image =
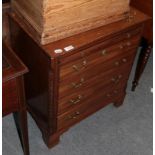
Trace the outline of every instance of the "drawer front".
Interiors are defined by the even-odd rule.
[[[137,38],[137,36],[128,41],[123,41],[112,46],[105,48],[100,47],[91,51],[91,54],[87,55],[86,55],[83,53],[80,54],[84,56],[83,57],[77,60],[69,62],[66,64],[60,67],[60,82],[65,80],[70,76],[75,76],[81,74],[79,73],[87,72],[87,70],[92,69],[94,65],[99,65],[104,62],[109,61],[112,59],[113,59],[120,56],[120,55],[124,55],[131,51],[131,49],[136,48],[139,42],[139,35]]]
[[[11,79],[13,80],[10,80],[6,82],[3,83],[2,88],[3,86],[2,97],[2,107],[3,115],[7,114],[8,113],[13,112],[13,111],[18,109],[16,108],[19,108],[18,94],[17,90],[17,86],[16,79]]]
[[[75,108],[68,112],[63,114],[58,117],[58,130],[64,129],[70,127],[83,119],[91,114],[95,112],[101,108],[111,103],[121,96],[122,96],[124,88],[125,87],[120,88],[116,88],[112,90],[109,86],[108,88],[103,88],[107,90],[102,92],[102,94],[101,91],[97,91],[100,92],[100,93],[95,94],[94,97],[89,98],[89,100],[77,108]]]
[[[79,60],[77,59],[83,58],[83,54],[88,55],[92,53],[94,53],[94,51],[100,47],[103,48],[100,50],[102,50],[110,46],[114,45],[118,43],[123,43],[124,46],[124,41],[130,41],[135,37],[141,38],[140,37],[140,35],[142,31],[142,28],[140,27],[136,27],[138,28],[135,28],[131,30],[129,30],[123,33],[120,34],[122,35],[118,35],[110,39],[108,39],[102,42],[97,44],[97,45],[91,47],[86,50],[82,51],[81,53],[79,52],[70,56],[62,57],[60,57],[60,65],[63,66],[68,63],[74,61]]]
[[[78,75],[68,77],[68,79],[63,82],[60,82],[59,89],[59,99],[60,99],[66,96],[70,96],[68,95],[71,94],[80,90],[94,82],[97,81],[97,78],[101,79],[102,75],[104,76],[110,72],[114,72],[115,73],[120,71],[118,70],[123,70],[120,68],[125,67],[129,66],[128,67],[124,72],[125,74],[129,74],[130,69],[133,62],[135,55],[135,51],[137,50],[133,50],[133,52],[131,52],[127,53],[124,57],[123,55],[110,61],[104,63],[93,67],[89,70],[87,72],[83,72],[77,76]],[[103,77],[102,83],[107,82]],[[100,82],[101,84],[101,80],[99,80]]]
[[[105,84],[99,83],[92,83],[94,84],[87,86],[89,87],[82,90],[78,90],[80,91],[74,93],[70,96],[67,96],[67,97],[60,100],[59,99],[58,110],[58,114],[60,115],[71,110],[72,109],[78,107],[78,106],[83,104],[88,101],[91,96],[92,96],[97,92],[105,92],[106,94],[106,88],[111,90],[116,88],[119,87],[126,85],[128,76],[120,73],[115,76],[112,77],[111,75],[108,80],[106,76],[106,82]],[[107,95],[109,94],[107,91]],[[113,81],[114,80],[116,81]]]
[[[70,127],[79,121],[83,119],[94,112],[108,104],[114,101],[118,98],[124,93],[129,75],[137,49],[139,43],[141,30],[137,28],[137,29],[123,34],[109,40],[105,41],[85,50],[73,55],[60,59],[60,71],[58,103],[58,122],[57,126],[59,130]]]

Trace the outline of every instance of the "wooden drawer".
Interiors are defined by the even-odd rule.
[[[74,92],[75,93],[82,91],[83,89],[87,89],[94,84],[95,85],[99,84],[100,85],[108,84],[106,83],[112,79],[110,78],[115,78],[120,75],[124,76],[121,78],[124,78],[128,76],[129,72],[131,69],[132,64],[132,60],[126,64],[123,65],[118,68],[117,68],[114,70],[108,70],[105,72],[100,72],[102,73],[95,75],[97,76],[93,76],[89,79],[88,80],[84,80],[84,77],[82,83],[79,78],[80,83],[79,81],[79,83],[75,81],[66,81],[69,82],[63,85],[63,86],[59,88],[59,100],[63,99],[67,97],[74,96]],[[103,80],[104,78],[104,82]]]
[[[131,69],[131,64],[129,65],[124,66],[124,68],[120,68],[120,70],[116,72],[111,72],[106,75],[104,75],[104,74],[95,78],[91,78],[93,79],[89,80],[88,85],[72,92],[68,93],[66,91],[66,96],[63,98],[59,100],[58,111],[59,114],[65,113],[67,111],[71,110],[71,109],[76,107],[84,103],[94,94],[99,91],[100,92],[104,92],[106,87],[110,88],[111,89],[115,89],[115,87],[119,87],[125,85],[127,81],[129,74],[128,72],[127,74],[125,70],[129,68]],[[104,82],[103,80],[104,78]]]
[[[82,53],[81,52],[81,57],[83,54],[83,58],[79,58],[78,60],[71,61],[67,63],[67,64],[60,67],[60,81],[62,81],[66,79],[70,76],[78,75],[84,72],[85,72],[91,68],[91,69],[95,66],[93,65],[98,65],[104,62],[108,61],[112,59],[114,59],[120,55],[123,56],[127,53],[131,52],[130,50],[137,47],[137,46],[139,42],[139,36],[137,37],[138,36],[134,37],[130,40],[131,41],[127,40],[123,41],[119,43],[115,44],[112,46],[106,48],[102,48],[101,46],[97,49],[92,50],[91,52],[92,53],[87,56],[86,54]]]
[[[131,42],[132,39],[136,37],[138,39],[140,39],[140,35],[142,31],[142,29],[143,28],[139,27],[132,30],[129,30],[125,32],[120,35],[116,35],[116,36],[110,39],[108,39],[99,43],[94,46],[92,46],[88,48],[87,49],[77,53],[70,56],[63,55],[65,56],[61,57],[60,58],[60,65],[63,66],[68,63],[72,62],[76,62],[75,61],[84,57],[85,56],[83,55],[88,56],[91,54],[96,53],[99,49],[99,52],[105,49],[109,50],[108,49],[109,47],[112,48],[110,47],[117,46],[115,47],[114,48],[114,49],[119,47],[118,43],[119,45],[123,44],[124,46],[124,42]],[[131,44],[135,43],[137,42],[134,42]],[[97,56],[101,56],[100,54]],[[136,47],[138,45],[137,43]]]
[[[134,50],[128,52],[123,55],[121,55],[109,61],[106,61],[98,65],[91,66],[93,67],[85,71],[81,71],[81,73],[73,74],[72,74],[67,78],[59,83],[59,96],[60,98],[66,95],[64,92],[70,93],[68,91],[80,88],[84,85],[86,85],[87,80],[88,80],[94,77],[95,78],[98,74],[98,77],[101,73],[103,74],[109,71],[119,70],[120,67],[122,67],[127,64],[131,64],[133,61],[136,53],[136,49],[132,49]],[[128,72],[128,70],[125,71]]]
[[[104,87],[104,91],[98,90],[98,93],[97,93],[93,96],[88,99],[85,103],[80,105],[80,106],[73,109],[71,111],[67,111],[67,112],[59,116],[58,117],[58,130],[64,129],[70,127],[83,119],[91,114],[95,112],[101,108],[107,105],[118,98],[122,95],[122,92],[124,88],[124,86],[120,88],[119,87],[112,90],[109,85],[109,87],[105,88]]]

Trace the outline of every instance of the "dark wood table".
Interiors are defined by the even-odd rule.
[[[152,17],[152,20],[147,21],[146,26],[145,24],[143,36],[141,42],[141,46],[142,48],[140,52],[139,59],[138,61],[136,70],[135,75],[133,82],[132,90],[134,91],[136,88],[138,84],[142,74],[148,61],[150,55],[152,51],[153,39],[153,0],[131,0],[131,5],[140,10],[151,17]]]
[[[27,124],[27,116],[24,91],[23,75],[28,72],[28,69],[14,53],[10,47],[5,43],[3,41],[3,46],[2,66],[2,112],[3,116],[5,116],[12,113],[14,114],[15,121],[17,129],[25,155],[29,155],[28,133]]]

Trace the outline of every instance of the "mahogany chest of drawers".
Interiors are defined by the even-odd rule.
[[[131,13],[127,20],[120,21],[112,24],[95,29],[58,41],[43,46],[38,44],[36,40],[32,39],[32,35],[33,28],[27,23],[21,22],[20,18],[15,13],[10,14],[11,36],[13,48],[28,67],[30,71],[25,78],[26,95],[29,111],[35,120],[43,135],[43,138],[48,147],[51,147],[58,143],[60,135],[74,125],[93,113],[111,103],[113,103],[116,107],[122,105],[126,92],[126,88],[129,76],[139,43],[141,36],[144,22],[149,19],[147,16],[137,10],[131,9]]]

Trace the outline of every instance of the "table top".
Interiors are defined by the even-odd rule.
[[[7,43],[3,41],[2,54],[2,76],[3,82],[5,82],[13,78],[15,78],[24,74],[29,71],[28,70],[27,68],[23,63],[17,56],[11,48]]]

